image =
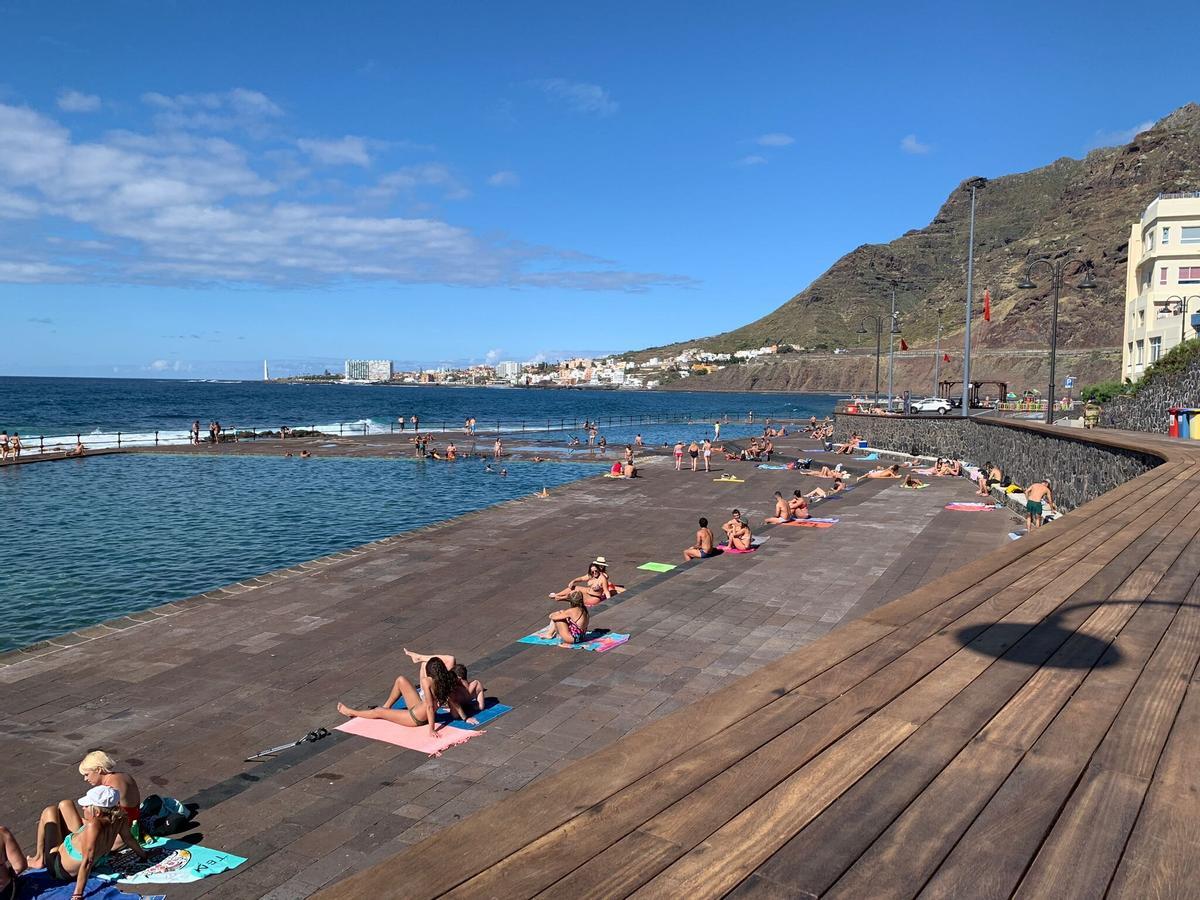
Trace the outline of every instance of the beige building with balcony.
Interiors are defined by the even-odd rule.
[[[1138,381],[1148,366],[1184,339],[1197,336],[1192,321],[1193,314],[1200,314],[1200,192],[1159,194],[1147,208],[1140,220],[1132,224],[1129,245],[1121,380]]]

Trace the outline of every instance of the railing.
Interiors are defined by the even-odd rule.
[[[789,413],[754,414],[753,421],[744,416],[735,420],[726,413],[666,416],[634,415],[537,419],[478,421],[473,432],[446,419],[437,420],[419,419],[419,433],[506,436],[517,434],[544,434],[579,431],[589,422],[601,430],[615,428],[673,424],[710,426],[719,420],[723,425],[794,421],[799,418]],[[187,446],[193,443],[190,432],[179,430],[158,430],[151,432],[78,433],[74,435],[21,436],[23,454],[65,453],[74,449],[76,442],[82,443],[88,451],[105,451],[168,446]],[[389,434],[414,435],[418,432],[408,423],[402,428],[395,422],[383,424],[357,422],[299,426],[241,426],[222,428],[219,443],[281,438],[281,428],[288,430],[284,439],[315,436],[326,437],[366,437]],[[209,445],[213,443],[208,431],[202,430],[198,445]]]

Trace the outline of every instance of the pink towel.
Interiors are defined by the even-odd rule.
[[[717,544],[718,548],[727,553],[738,554],[743,554],[756,552],[758,548],[758,545],[754,545],[749,549],[740,549],[734,548],[726,544]]]
[[[953,502],[946,505],[945,509],[953,511],[987,511],[995,508],[994,504],[990,503],[962,502]]]
[[[353,718],[338,726],[337,730],[380,741],[438,757],[444,750],[467,741],[483,733],[482,731],[445,727],[440,728],[436,737],[430,737],[427,726],[410,727],[379,719]]]

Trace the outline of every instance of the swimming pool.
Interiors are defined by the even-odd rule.
[[[6,650],[344,549],[599,473],[597,464],[568,462],[544,464],[507,460],[508,477],[484,473],[481,462],[437,463],[411,459],[381,459],[171,456],[128,455],[0,468],[0,509],[4,510],[5,536],[0,546],[0,650]]]

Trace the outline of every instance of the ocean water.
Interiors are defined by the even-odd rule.
[[[71,441],[79,434],[90,447],[107,446],[120,431],[123,443],[153,443],[157,431],[160,442],[184,441],[193,421],[199,418],[203,429],[214,418],[227,430],[316,427],[334,433],[374,433],[391,431],[399,416],[419,415],[423,429],[459,428],[468,416],[477,418],[480,429],[535,432],[589,419],[605,425],[622,417],[678,417],[702,422],[720,416],[737,422],[753,411],[756,420],[823,416],[833,411],[834,398],[825,395],[532,389],[464,388],[425,386],[372,386],[246,382],[222,383],[177,380],[0,377],[0,430],[20,432],[27,447],[36,448],[40,436],[50,443]]]
[[[604,471],[600,464],[577,462],[548,463],[506,462],[508,477],[484,474],[482,461],[438,463],[415,460],[131,455],[0,468],[0,505],[6,523],[0,556],[0,651],[237,581]]]

